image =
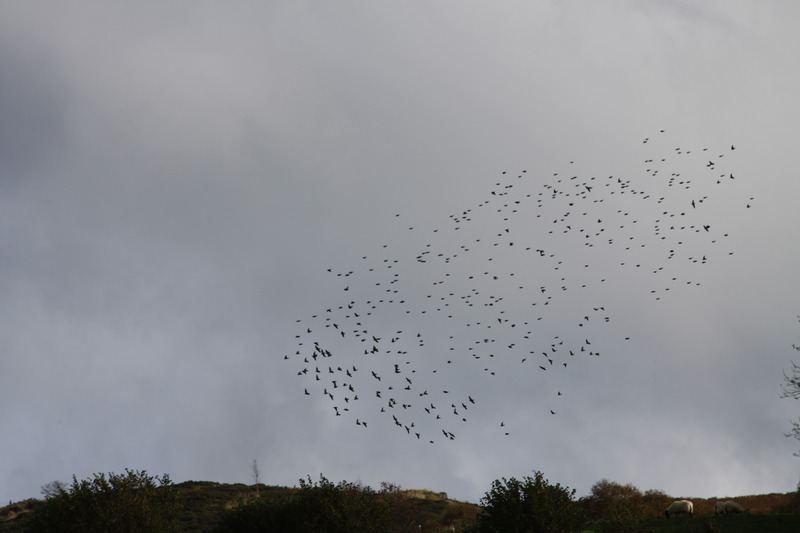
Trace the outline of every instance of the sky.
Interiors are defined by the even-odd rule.
[[[0,16],[0,502],[36,497],[47,482],[131,468],[184,480],[252,483],[254,459],[266,484],[292,486],[306,476],[443,491],[455,499],[477,503],[496,479],[532,475],[534,470],[584,496],[601,478],[691,498],[793,491],[800,479],[799,443],[785,437],[799,404],[779,396],[800,336],[797,149],[800,81],[800,6],[791,1],[380,2],[1,2]]]

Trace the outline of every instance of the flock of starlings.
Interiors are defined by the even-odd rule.
[[[363,430],[387,422],[412,439],[430,443],[457,439],[459,428],[480,411],[481,401],[490,396],[508,396],[509,408],[541,409],[555,416],[561,389],[552,387],[553,401],[543,407],[513,404],[514,388],[556,377],[587,357],[601,356],[600,348],[628,341],[630,336],[606,329],[612,322],[612,307],[603,299],[608,290],[646,291],[654,301],[700,286],[709,264],[722,262],[734,253],[725,245],[727,232],[715,222],[727,207],[750,209],[754,198],[733,199],[739,182],[728,164],[734,157],[735,145],[716,150],[666,146],[668,137],[663,130],[643,140],[638,165],[624,174],[597,176],[580,172],[571,160],[564,171],[543,175],[525,170],[512,174],[502,170],[483,200],[447,217],[439,227],[425,228],[409,222],[402,213],[394,215],[405,234],[391,242],[377,244],[378,256],[357,256],[350,270],[327,269],[341,294],[341,301],[297,322],[296,351],[284,356],[300,379],[302,395],[324,400],[333,416],[346,417]],[[512,426],[496,413],[483,411],[478,419],[485,427],[510,436]]]

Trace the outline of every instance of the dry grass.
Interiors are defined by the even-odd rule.
[[[679,497],[675,499],[688,499],[692,501],[694,506],[694,513],[702,515],[709,515],[714,513],[714,506],[717,501],[734,501],[741,505],[745,510],[751,513],[771,514],[778,513],[800,513],[800,500],[797,493],[771,493],[770,494],[739,496],[732,497],[726,496],[722,497],[708,498]]]

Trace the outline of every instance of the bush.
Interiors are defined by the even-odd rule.
[[[394,530],[393,512],[384,493],[377,493],[369,487],[344,481],[334,484],[321,475],[319,483],[301,479],[299,490],[273,498],[254,498],[241,503],[226,514],[217,528],[217,533],[243,533],[267,531],[296,532],[355,533],[385,533]]]
[[[575,491],[557,484],[553,485],[546,480],[541,472],[535,471],[533,477],[526,477],[521,481],[514,478],[493,481],[491,490],[481,499],[482,512],[479,518],[479,531],[489,533],[570,533],[579,531],[585,523],[584,515],[580,507],[574,499]]]
[[[48,533],[56,531],[66,533],[164,533],[177,532],[180,506],[168,475],[164,474],[161,478],[147,475],[146,471],[126,470],[124,474],[94,474],[93,479],[78,481],[74,475],[72,485],[50,484],[44,489],[46,500],[32,513],[29,529],[31,533]]]
[[[593,530],[603,533],[637,533],[644,530],[646,519],[662,516],[665,509],[673,500],[661,491],[649,490],[643,493],[632,484],[622,484],[603,479],[593,485],[591,489],[591,495],[583,499],[582,502],[592,523]]]
[[[650,518],[664,516],[664,511],[675,500],[662,491],[653,489],[648,489],[644,494],[642,498],[645,510],[646,516]]]

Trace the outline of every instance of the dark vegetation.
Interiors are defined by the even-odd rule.
[[[127,532],[132,533],[149,531],[169,533],[181,531],[178,520],[181,507],[177,499],[177,493],[168,475],[150,476],[144,471],[125,470],[122,474],[94,474],[91,479],[79,480],[74,476],[70,486],[60,482],[53,482],[43,487],[44,501],[37,502],[27,501],[27,508],[20,509],[12,520],[7,521],[15,528],[8,530],[27,531],[33,533],[46,533]]]
[[[203,481],[187,481],[164,488],[175,496],[179,509],[176,529],[133,526],[123,529],[100,527],[81,529],[86,532],[101,531],[149,532],[176,531],[191,533],[266,531],[290,532],[295,531],[355,532],[379,531],[387,533],[394,531],[431,531],[462,531],[475,522],[479,507],[474,504],[455,501],[429,490],[407,491],[385,482],[379,490],[345,481],[335,484],[321,476],[319,481],[301,480],[299,486],[291,488],[263,485],[227,484]],[[45,500],[30,499],[0,507],[0,533],[19,533],[32,531],[34,519],[58,494],[49,493],[44,486]],[[59,525],[49,531],[72,531]],[[93,510],[92,505],[86,505],[87,510]],[[381,527],[370,529],[373,523]]]
[[[396,485],[384,483],[378,492],[367,486],[346,482],[334,484],[321,475],[319,481],[301,480],[299,488],[248,499],[241,502],[224,515],[215,531],[222,533],[268,531],[345,533],[343,532],[384,533],[414,531],[439,531],[445,528],[463,531],[465,527],[473,524],[478,510],[475,505],[457,502],[439,497],[436,493],[425,491],[403,491]]]
[[[387,482],[378,489],[345,481],[334,483],[321,476],[318,481],[303,479],[296,488],[190,481],[173,485],[168,476],[156,477],[127,469],[124,474],[95,474],[91,479],[80,481],[74,478],[71,485],[54,482],[43,487],[44,499],[30,499],[0,508],[0,533],[49,531],[64,532],[203,532],[214,533],[270,531],[287,532],[381,532],[385,533],[454,531],[458,532],[639,533],[700,533],[779,533],[800,531],[800,493],[773,494],[702,499],[689,497],[694,503],[695,516],[664,519],[663,510],[673,501],[681,498],[655,490],[641,491],[633,485],[603,480],[596,483],[587,497],[575,498],[575,491],[548,481],[540,471],[529,477],[495,480],[479,505],[447,499],[444,494],[427,491],[407,491]],[[713,509],[717,500],[735,500],[749,512],[743,515],[714,516]]]
[[[490,533],[521,532],[562,532],[566,533],[579,532],[588,520],[585,510],[575,504],[575,489],[571,490],[558,484],[550,484],[541,472],[535,472],[533,477],[528,476],[520,480],[513,478],[494,481],[490,490],[481,500],[482,509],[477,524],[479,531]]]

